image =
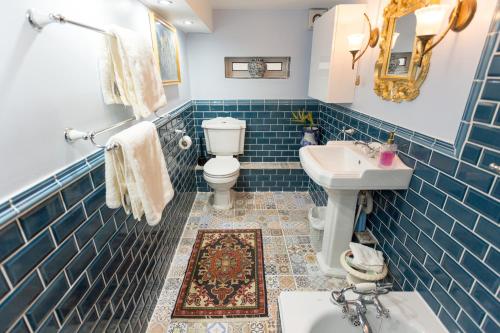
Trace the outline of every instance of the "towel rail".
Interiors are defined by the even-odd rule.
[[[53,23],[58,23],[62,24],[66,23],[80,27],[103,34],[110,36],[114,36],[114,35],[102,29],[72,20],[68,19],[60,14],[55,14],[51,13],[45,14],[40,13],[33,9],[29,9],[26,13],[26,17],[31,26],[36,30],[40,31],[47,25]]]
[[[99,135],[115,129],[132,122],[136,120],[136,118],[130,118],[123,121],[113,125],[100,130],[94,131],[90,131],[86,132],[70,128],[65,129],[64,133],[64,137],[67,142],[70,143],[80,140],[88,140],[96,147],[105,149],[109,151],[118,147],[116,144],[112,146],[108,146],[99,144],[95,141],[95,137]],[[171,117],[169,114],[160,116],[155,111],[154,114],[157,118],[157,120],[170,119]],[[175,133],[184,133],[184,131],[175,129]]]

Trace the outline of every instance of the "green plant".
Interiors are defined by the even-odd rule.
[[[306,125],[307,122],[309,122],[310,126],[313,127],[314,125],[314,121],[313,117],[312,112],[309,112],[307,113],[303,110],[299,110],[301,111],[292,112],[292,122],[294,122]]]

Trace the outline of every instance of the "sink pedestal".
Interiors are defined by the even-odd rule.
[[[325,223],[322,247],[321,253],[316,254],[320,268],[325,275],[344,277],[348,273],[340,266],[340,257],[341,253],[348,249],[352,236],[354,225],[356,203],[359,190],[329,190],[328,191],[328,202],[325,217]]]

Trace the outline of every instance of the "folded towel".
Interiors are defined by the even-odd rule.
[[[357,267],[368,271],[372,271],[376,273],[381,273],[383,269],[384,265],[384,260],[382,252],[361,244],[357,243],[350,242],[349,246],[352,252],[353,256],[352,263]]]
[[[115,26],[111,26],[106,30],[114,36],[106,36],[106,46],[104,49],[104,54],[100,62],[102,91],[105,103],[110,104],[118,104],[131,105],[137,120],[146,117],[166,104],[166,99],[159,71],[155,61],[151,46],[146,40],[142,38],[135,32],[127,29]]]
[[[109,139],[107,145],[115,145],[118,147],[105,152],[106,205],[110,208],[118,208],[122,205],[127,213],[131,212],[138,221],[144,214],[149,225],[155,225],[160,222],[163,210],[167,204],[174,196],[174,191],[168,173],[155,125],[151,122],[143,121],[115,135]]]

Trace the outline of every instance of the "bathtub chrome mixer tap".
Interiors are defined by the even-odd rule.
[[[373,332],[369,323],[366,317],[367,308],[366,305],[372,304],[375,306],[377,313],[377,318],[389,318],[389,310],[384,307],[378,298],[379,295],[383,295],[389,293],[393,286],[391,283],[362,283],[346,287],[338,291],[332,291],[331,295],[331,299],[333,303],[342,307],[342,311],[349,320],[353,326],[361,326],[364,333],[369,333]],[[345,293],[349,290],[358,295],[357,299],[353,300],[346,300]]]

